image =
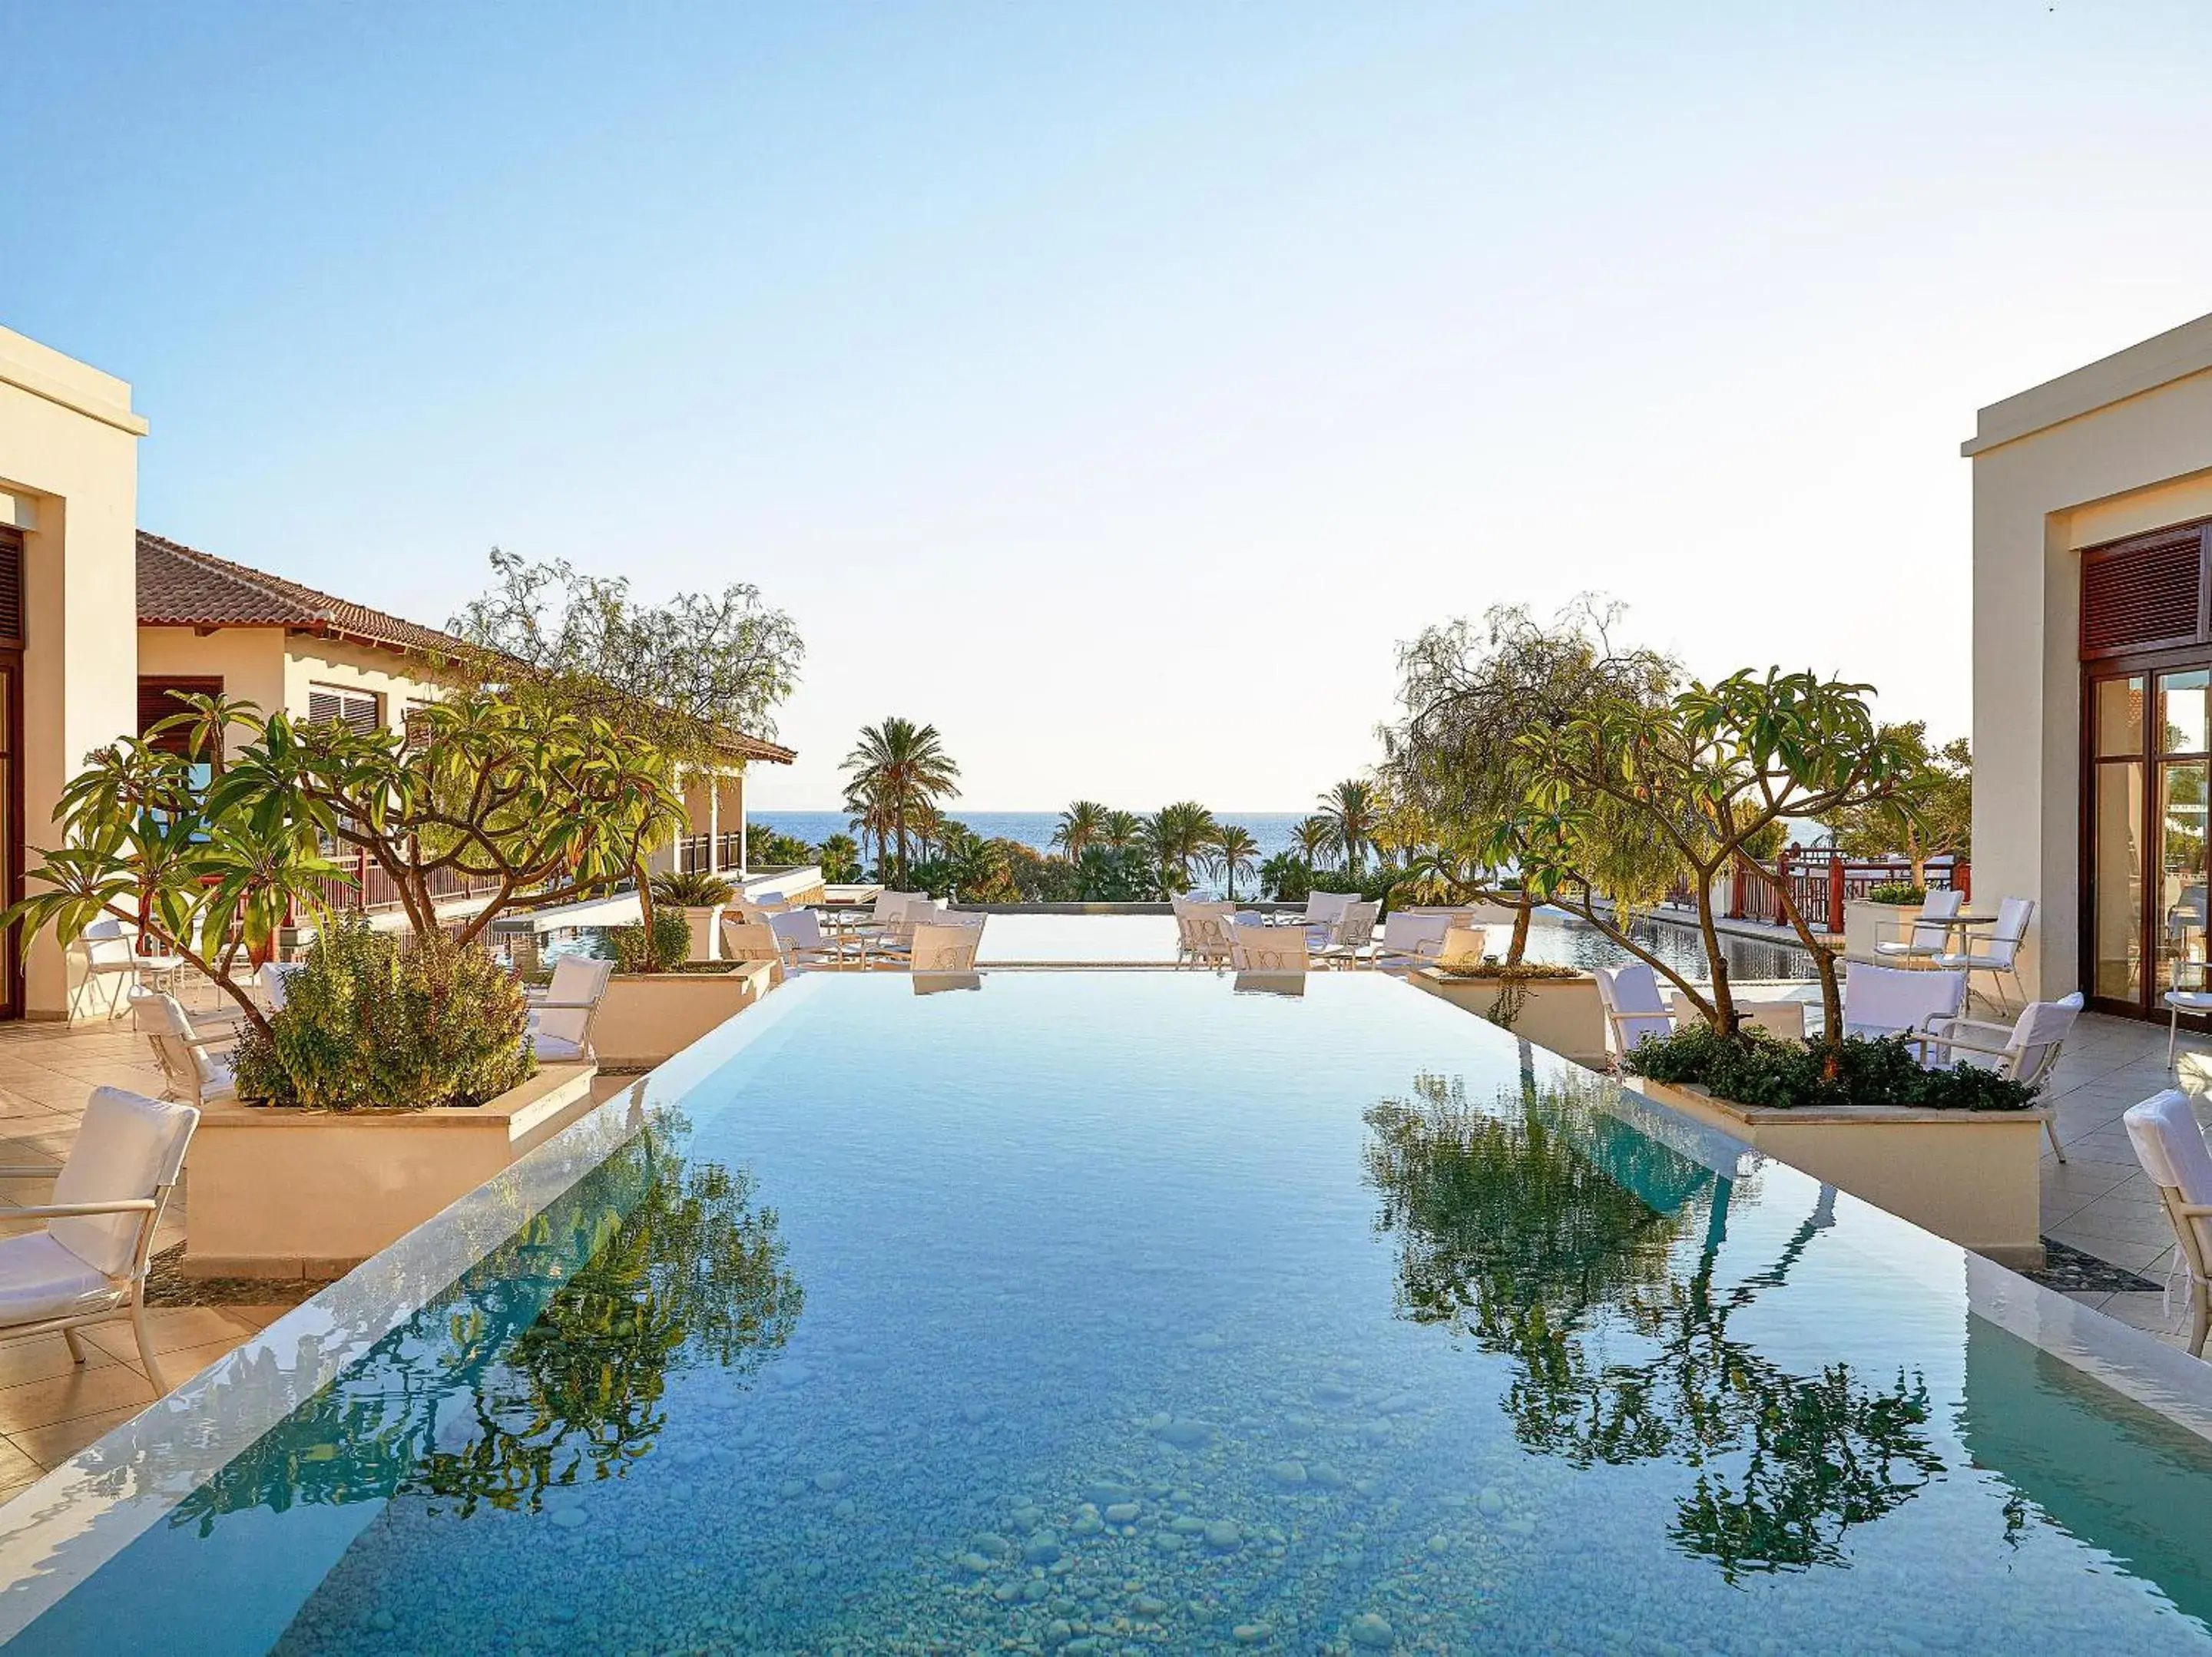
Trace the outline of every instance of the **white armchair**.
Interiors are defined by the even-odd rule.
[[[1626,1054],[1646,1039],[1671,1035],[1675,1025],[1659,990],[1656,976],[1650,966],[1639,961],[1614,967],[1596,968],[1594,974],[1601,1008],[1606,1019],[1607,1046],[1615,1057]]]
[[[173,994],[139,990],[130,998],[136,1029],[147,1039],[167,1083],[163,1097],[198,1106],[235,1096],[234,1047],[240,1034],[236,1021],[222,1016],[196,1023]]]
[[[90,922],[70,949],[81,962],[84,987],[89,991],[106,983],[109,1017],[113,1019],[129,1010],[131,993],[143,986],[173,990],[176,978],[186,964],[180,956],[142,955],[137,952],[137,931],[113,916],[101,915]]]
[[[0,1337],[16,1338],[59,1332],[76,1363],[86,1361],[77,1331],[91,1324],[128,1318],[149,1379],[161,1392],[167,1389],[144,1320],[144,1288],[156,1226],[181,1168],[200,1112],[189,1105],[164,1102],[105,1086],[92,1092],[68,1160],[61,1168],[0,1166],[0,1179],[53,1179],[52,1203],[9,1211],[9,1219],[46,1221],[41,1230],[0,1238]]]
[[[865,957],[850,952],[843,943],[827,938],[811,910],[799,909],[771,914],[768,923],[777,942],[787,973],[807,966],[840,967],[853,964]]]
[[[590,1039],[591,1028],[613,972],[612,962],[577,956],[565,956],[557,962],[550,983],[544,992],[531,994],[526,1038],[536,1057],[542,1062],[571,1062],[597,1058]]]
[[[1934,959],[1948,947],[1949,932],[1944,926],[1923,924],[1928,921],[1947,920],[1960,913],[1965,895],[1960,890],[1939,889],[1926,891],[1921,907],[1920,919],[1911,928],[1908,937],[1900,940],[1879,940],[1874,947],[1880,956],[1905,959]]]
[[[1957,1017],[1931,1021],[1926,1035],[1908,1039],[1920,1049],[1923,1065],[1931,1066],[1963,1063],[1978,1064],[2039,1090],[2059,1059],[2063,1043],[2085,1002],[2079,992],[2057,1001],[2031,1003],[2012,1024]],[[2057,1161],[2067,1161],[2056,1132],[2055,1120],[2046,1117],[2045,1126]]]
[[[915,926],[908,947],[910,969],[922,974],[966,974],[974,968],[983,932],[981,925],[926,923]]]
[[[2170,1089],[2130,1108],[2122,1118],[2137,1158],[2160,1197],[2177,1238],[2179,1266],[2186,1271],[2192,1323],[2188,1344],[2192,1354],[2203,1357],[2209,1332],[2212,1334],[2212,1158],[2184,1092]]]
[[[1863,962],[1850,965],[1843,983],[1844,1035],[1875,1039],[1925,1032],[1934,1023],[1950,1021],[1962,1015],[1966,994],[1966,974],[1963,971],[1884,967]]]
[[[1228,923],[1231,962],[1238,973],[1303,974],[1310,968],[1308,939],[1303,926],[1270,926],[1260,917],[1236,917]]]

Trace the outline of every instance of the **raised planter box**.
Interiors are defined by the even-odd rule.
[[[1626,1084],[1645,1096],[1741,1138],[1764,1153],[2009,1267],[2032,1270],[2044,1263],[2039,1223],[2040,1160],[2046,1112],[1930,1111],[1867,1106],[1826,1110],[1782,1110],[1747,1107],[1715,1098],[1702,1089],[1632,1077]]]
[[[184,1272],[196,1277],[323,1278],[341,1275],[495,1175],[590,1109],[595,1065],[548,1065],[520,1087],[477,1108],[336,1113],[217,1103],[204,1107],[187,1161],[188,1220]]]
[[[779,973],[773,962],[747,962],[727,972],[613,975],[592,1027],[592,1046],[601,1065],[611,1070],[644,1070],[658,1065],[739,1013],[769,991]]]
[[[1478,1016],[1489,1018],[1509,987],[1523,992],[1522,1005],[1510,1027],[1511,1033],[1590,1068],[1603,1068],[1607,1062],[1604,1018],[1595,978],[1583,974],[1572,978],[1526,980],[1511,986],[1501,980],[1452,977],[1434,968],[1423,968],[1408,975],[1408,981],[1423,990]]]

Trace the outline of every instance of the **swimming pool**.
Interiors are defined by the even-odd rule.
[[[896,974],[804,977],[462,1205],[0,1514],[0,1623],[23,1651],[313,1652],[1138,1650],[2164,1651],[2212,1649],[2208,1446],[1977,1315],[1976,1267],[1955,1249],[1377,974],[1326,975],[1285,998],[1200,974],[993,973],[973,992],[921,995]],[[428,1297],[386,1331],[374,1308]]]

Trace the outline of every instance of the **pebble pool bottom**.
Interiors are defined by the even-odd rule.
[[[648,1130],[24,1631],[20,1649],[184,1653],[1000,1652],[2161,1653],[2212,1649],[2212,1461],[2204,1445],[1970,1314],[1958,1251],[1778,1165],[1740,1163],[1693,1132],[1638,1132],[1637,1102],[1495,1028],[1378,975],[1316,977],[1297,997],[1241,992],[1212,974],[1002,973],[940,994],[891,974],[802,979],[786,1016]]]

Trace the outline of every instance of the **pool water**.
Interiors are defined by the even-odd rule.
[[[1960,1252],[1378,974],[1326,975],[1285,998],[1202,974],[991,973],[975,992],[922,995],[894,974],[811,976],[782,989],[773,1036],[741,1046],[681,1103],[24,1630],[21,1648],[304,1653],[1380,1651],[2148,1653],[2212,1649],[2212,1454],[1970,1313]]]

